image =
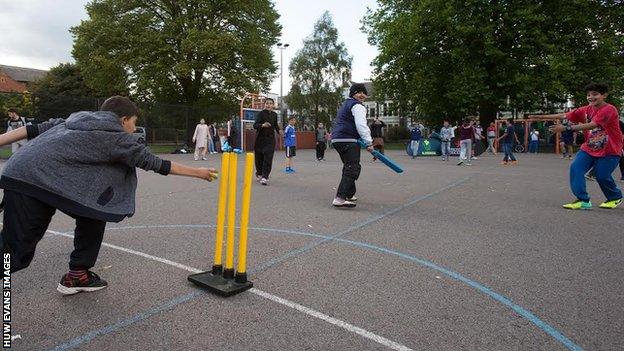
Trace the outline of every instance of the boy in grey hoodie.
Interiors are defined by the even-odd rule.
[[[136,167],[166,175],[171,174],[195,177],[211,181],[217,177],[215,169],[189,167],[162,159],[154,155],[134,138],[133,134],[139,110],[135,104],[125,97],[115,96],[106,100],[98,112],[76,112],[66,119],[55,119],[36,125],[21,127],[0,136],[0,146],[28,137],[31,141],[10,158],[6,164],[0,178],[0,188],[4,189],[4,215],[0,241],[4,253],[9,253],[12,273],[27,267],[33,258],[37,243],[41,240],[56,210],[60,210],[76,220],[74,244],[75,248],[70,257],[69,272],[63,276],[56,290],[67,295],[85,291],[89,292],[105,288],[108,284],[88,269],[95,265],[107,222],[118,222],[133,215],[135,210],[135,195],[137,183]]]

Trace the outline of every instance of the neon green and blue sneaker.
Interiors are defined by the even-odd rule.
[[[615,208],[622,203],[622,199],[616,199],[618,200],[613,200],[604,202],[599,206],[600,208],[609,209],[613,209]]]
[[[593,207],[590,201],[584,202],[586,201],[577,200],[573,202],[568,204],[563,204],[563,208],[567,209],[576,210],[589,210]]]

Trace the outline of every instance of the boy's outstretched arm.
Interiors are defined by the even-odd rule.
[[[569,130],[576,131],[581,131],[594,129],[599,126],[598,125],[598,124],[594,122],[591,122],[587,123],[571,125]],[[556,132],[554,133],[565,131],[566,129],[566,125],[560,124],[555,124],[557,125],[550,126],[549,129],[552,132]]]
[[[20,140],[28,138],[27,137],[27,128],[28,127],[24,126],[10,131],[6,133],[0,135],[0,146],[7,145]]]
[[[171,162],[171,167],[170,174],[176,175],[193,177],[203,179],[210,181],[214,180],[218,177],[218,173],[216,169],[212,168],[198,168],[186,166],[182,164],[174,162]]]

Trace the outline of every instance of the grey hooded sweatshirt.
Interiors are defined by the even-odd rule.
[[[171,163],[152,154],[144,145],[137,142],[134,136],[124,131],[116,114],[107,111],[89,112],[84,111],[72,114],[68,119],[53,119],[37,125],[27,126],[28,139],[33,140],[15,153],[6,164],[0,178],[0,188],[17,192],[37,199],[70,215],[85,217],[104,221],[117,222],[135,213],[135,195],[137,183],[136,168],[154,171],[164,175],[170,174]]]

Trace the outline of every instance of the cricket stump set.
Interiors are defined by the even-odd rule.
[[[214,293],[225,297],[234,295],[247,290],[253,287],[253,283],[247,280],[246,266],[247,242],[254,161],[254,153],[245,154],[245,164],[243,185],[242,202],[240,212],[240,231],[238,241],[238,253],[236,274],[234,270],[234,255],[236,220],[236,199],[238,156],[236,152],[224,152],[222,157],[217,214],[216,234],[214,252],[214,263],[211,271],[194,274],[188,276],[189,281]],[[223,264],[223,245],[226,217],[227,211],[227,232],[225,250],[225,264]]]

